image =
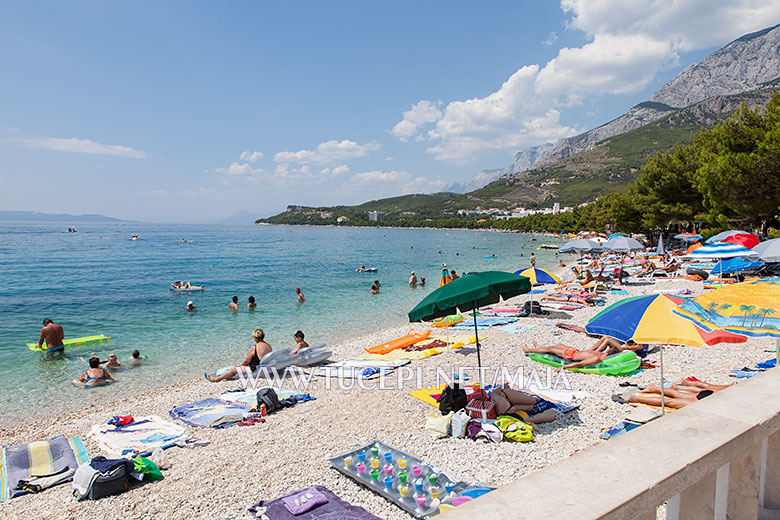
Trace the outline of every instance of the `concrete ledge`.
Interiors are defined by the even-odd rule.
[[[471,520],[475,518],[508,519],[610,519],[641,518],[669,499],[752,448],[780,429],[780,400],[776,397],[780,386],[780,370],[770,370],[632,431],[588,449],[549,467],[531,474],[444,514],[443,518]]]

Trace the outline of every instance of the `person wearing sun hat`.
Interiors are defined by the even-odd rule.
[[[192,311],[197,310],[197,307],[195,307],[192,301],[188,301],[186,306],[185,309],[189,311]]]

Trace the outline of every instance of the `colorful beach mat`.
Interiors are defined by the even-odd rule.
[[[111,424],[99,424],[93,426],[88,436],[92,438],[101,448],[109,453],[125,457],[130,457],[153,450],[158,447],[166,447],[173,444],[176,440],[184,436],[184,428],[180,426],[164,420],[158,416],[150,416],[146,417],[136,417],[134,421],[124,426],[119,426]]]
[[[0,452],[0,502],[28,493],[16,487],[20,480],[32,481],[46,488],[72,480],[72,476],[79,464],[87,463],[90,459],[82,440],[78,438],[67,438],[61,435],[50,439],[32,442],[9,447],[3,446]]]

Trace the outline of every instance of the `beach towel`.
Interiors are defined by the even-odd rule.
[[[486,329],[495,326],[504,325],[518,321],[517,318],[500,316],[502,317],[478,317],[476,325],[478,331],[479,330]],[[474,330],[474,323],[473,319],[456,324],[452,328],[458,330]]]
[[[30,481],[43,489],[72,480],[72,476],[79,464],[88,463],[90,459],[82,440],[78,438],[67,438],[61,435],[50,439],[31,442],[9,447],[3,446],[0,452],[0,502],[28,493],[16,487],[20,480]]]
[[[600,438],[607,440],[615,437],[627,432],[640,426],[639,424],[623,421],[614,427],[606,429],[602,429],[602,434],[601,432]]]
[[[518,334],[529,331],[529,330],[533,329],[534,325],[510,324],[503,326],[499,327],[498,330]]]
[[[152,451],[158,447],[166,448],[173,445],[176,440],[184,436],[184,428],[164,420],[158,416],[149,416],[147,417],[136,417],[134,421],[124,426],[119,426],[111,424],[102,424],[94,425],[88,435],[106,452],[123,457],[133,456]]]
[[[256,408],[257,404],[256,394],[258,389],[240,389],[228,391],[220,395],[218,399],[230,404],[243,405],[247,405],[252,408]],[[300,393],[296,391],[282,388],[281,388],[274,388],[277,395],[280,400],[292,397]]]
[[[256,519],[265,518],[271,520],[382,520],[360,507],[352,505],[342,499],[325,487],[317,485],[310,488],[300,489],[279,498],[271,500],[262,500],[248,509],[251,517]]]
[[[249,414],[251,407],[247,404],[235,403],[231,403],[218,399],[212,398],[208,398],[203,400],[178,406],[170,410],[169,414],[173,417],[193,426],[217,428],[223,428],[235,425],[239,421],[243,420],[244,416]]]

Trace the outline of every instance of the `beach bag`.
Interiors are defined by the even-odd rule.
[[[466,436],[473,440],[483,440],[484,443],[499,443],[503,438],[503,433],[496,425],[489,423],[484,423],[472,420],[468,422],[466,429]]]
[[[465,409],[471,418],[484,420],[489,419],[495,419],[497,415],[495,409],[495,403],[487,397],[482,398],[479,393],[469,401]]]
[[[267,413],[271,413],[283,407],[282,406],[274,389],[270,388],[259,389],[256,395],[257,405],[257,409],[260,411],[261,405],[265,404],[266,410]]]
[[[451,412],[455,412],[465,408],[468,402],[467,395],[464,389],[460,388],[453,388],[448,385],[442,391],[437,400],[440,412],[443,416]]]
[[[465,409],[461,409],[453,415],[450,423],[451,427],[450,436],[458,438],[464,438],[466,432],[466,428],[468,423],[471,419]]]
[[[532,313],[537,314],[548,314],[548,312],[543,310],[540,301],[526,301],[523,306],[521,313],[526,315],[526,316]]]
[[[450,421],[455,412],[450,412],[446,415],[440,415],[435,412],[429,412],[426,416],[425,430],[426,429],[435,433],[440,437],[445,437],[449,435]]]
[[[163,479],[163,476],[157,464],[150,459],[143,457],[137,457],[132,460],[136,472],[142,474],[145,479],[151,482]]]
[[[88,464],[81,464],[77,469],[73,477],[73,494],[78,501],[88,499],[95,500],[107,496],[119,494],[127,491],[129,485],[128,476],[125,465],[119,465],[105,473],[97,471]]]
[[[497,418],[495,424],[502,432],[505,439],[516,442],[528,442],[533,440],[533,426],[525,423],[516,418],[502,415]]]

